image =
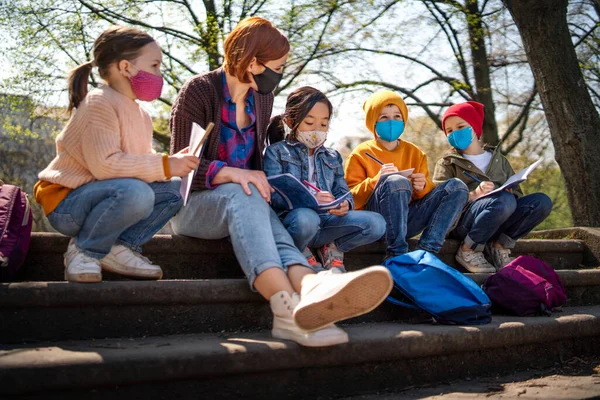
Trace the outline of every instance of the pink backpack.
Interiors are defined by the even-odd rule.
[[[567,298],[563,285],[559,276],[552,268],[539,259],[529,256],[519,256],[495,274],[491,275],[483,285],[483,289],[490,298],[494,307],[520,316],[539,315],[550,315],[553,309],[561,306],[566,302]]]
[[[32,214],[29,202],[27,196],[19,187],[11,185],[3,184],[0,180],[0,280],[4,281],[14,278],[20,268],[23,264],[29,247],[32,227]]]

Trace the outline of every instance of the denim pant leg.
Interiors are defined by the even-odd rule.
[[[545,193],[534,193],[517,199],[515,211],[510,216],[499,228],[493,238],[505,248],[514,248],[517,240],[527,234],[540,223],[550,214],[553,205],[551,200]]]
[[[141,253],[141,246],[147,242],[163,227],[164,227],[183,205],[183,200],[179,191],[181,180],[180,178],[175,178],[166,182],[153,182],[148,184],[153,191],[155,200],[153,210],[149,217],[130,227],[121,234],[117,242],[137,252]]]
[[[297,248],[302,252],[318,232],[321,220],[316,212],[307,208],[301,208],[290,211],[283,219],[282,223],[292,238]]]
[[[90,257],[100,259],[107,255],[122,233],[132,226],[149,217],[154,209],[155,195],[149,184],[137,179],[127,178],[91,182],[76,189],[69,194],[48,217],[53,227],[62,234],[76,237],[76,247]]]
[[[516,198],[513,194],[506,191],[504,191],[473,201],[462,215],[458,223],[457,227],[453,230],[452,235],[457,238],[464,241],[467,246],[477,251],[483,251],[486,243],[493,237],[500,227],[515,211],[517,202]]]
[[[238,183],[228,183],[219,186],[212,190],[195,191],[190,196],[188,203],[173,219],[171,225],[176,234],[206,239],[220,239],[230,236],[235,255],[253,290],[253,282],[259,274],[270,268],[280,268],[285,270],[288,265],[299,264],[308,266],[305,258],[294,245],[293,241],[270,206],[264,200],[254,185],[249,185],[252,193],[249,197]]]
[[[407,238],[412,237],[423,231],[418,244],[418,248],[435,253],[439,252],[444,242],[446,236],[463,209],[468,200],[468,188],[460,179],[452,178],[438,185],[429,193],[421,199],[412,202],[409,207],[407,227]]]
[[[382,215],[386,222],[386,229],[387,253],[393,255],[397,255],[405,253],[409,250],[406,238],[409,207],[409,203],[412,195],[412,185],[408,179],[400,175],[389,175],[373,192],[366,205],[367,210],[376,212]]]
[[[340,251],[345,252],[362,245],[371,243],[379,239],[385,234],[386,228],[386,221],[380,214],[369,211],[359,211],[351,210],[344,216],[336,216],[329,214],[321,216],[321,228],[309,245],[312,247],[320,247],[326,244],[333,242]]]

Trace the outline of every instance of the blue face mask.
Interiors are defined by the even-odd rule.
[[[453,131],[447,138],[450,145],[455,148],[462,151],[466,149],[472,143],[473,137],[473,131],[471,127],[467,127],[460,130]]]
[[[383,140],[390,142],[392,142],[396,140],[400,137],[404,130],[404,122],[395,120],[389,120],[387,121],[381,121],[376,123],[375,128],[377,135]]]

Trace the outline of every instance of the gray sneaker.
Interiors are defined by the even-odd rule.
[[[473,273],[493,273],[497,270],[484,258],[483,252],[477,251],[463,251],[460,246],[455,256],[456,261],[465,268],[469,271]]]
[[[486,252],[491,258],[493,263],[497,270],[501,269],[514,260],[514,258],[510,257],[510,249],[504,249],[496,248],[492,243],[488,243],[485,248]]]
[[[312,252],[310,248],[306,247],[302,253],[306,258],[309,265],[314,268],[320,269],[322,268],[322,264],[318,261]]]
[[[319,248],[317,253],[324,268],[328,270],[339,269],[337,271],[346,272],[345,267],[343,262],[344,258],[344,253],[337,248],[333,242],[322,246],[324,247]]]

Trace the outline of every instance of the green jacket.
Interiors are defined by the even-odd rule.
[[[492,158],[485,172],[481,171],[472,163],[454,149],[449,150],[436,164],[433,176],[433,182],[437,184],[445,181],[451,178],[457,178],[463,181],[468,187],[471,192],[480,184],[463,173],[465,171],[484,181],[491,181],[498,187],[505,183],[507,179],[515,173],[507,159],[502,154],[497,147],[486,146],[484,150],[492,152]],[[513,193],[518,197],[524,196],[521,189],[518,185],[513,188]]]

